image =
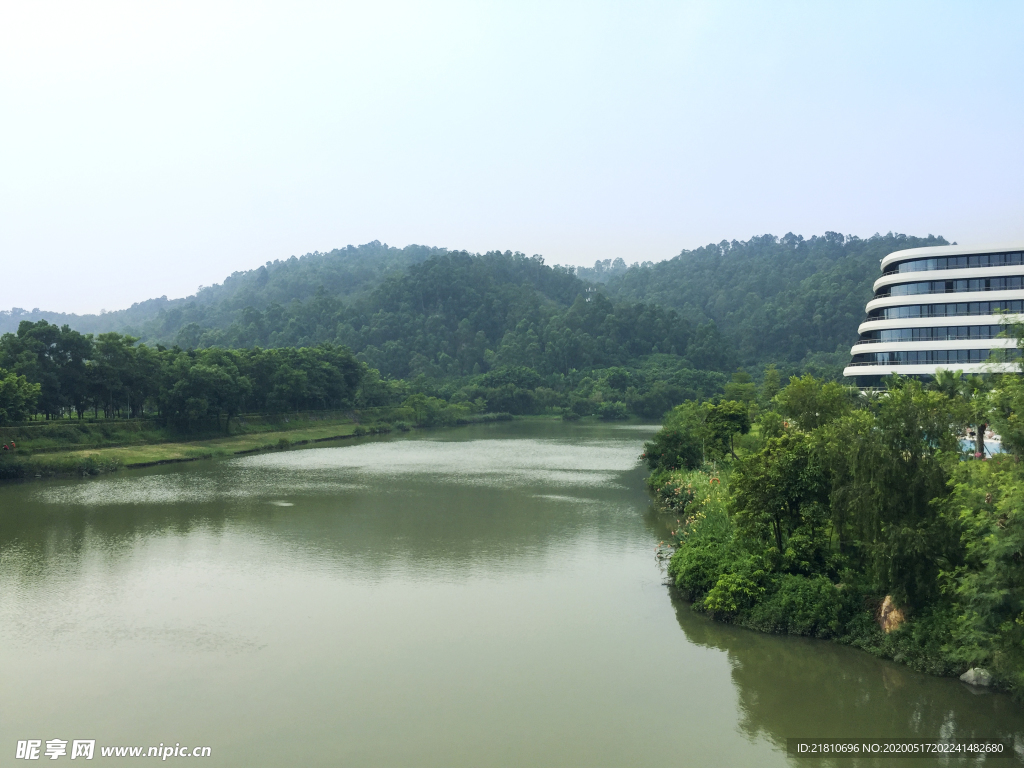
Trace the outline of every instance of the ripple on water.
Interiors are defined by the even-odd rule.
[[[538,484],[579,487],[614,484],[618,473],[634,468],[638,460],[635,446],[617,441],[594,441],[583,444],[565,440],[511,439],[462,441],[416,440],[378,443],[249,456],[234,460],[239,467],[267,471],[372,477],[425,475],[444,478],[460,484],[506,487]]]
[[[35,497],[48,504],[91,506],[105,505],[209,503],[224,499],[241,499],[258,498],[268,494],[315,492],[361,489],[362,485],[319,479],[290,476],[275,477],[272,486],[255,478],[244,478],[245,482],[238,482],[239,478],[226,480],[188,472],[177,472],[172,474],[107,478],[79,484],[43,489]],[[290,506],[286,501],[280,504]]]
[[[186,473],[179,473],[172,475],[163,475],[119,478],[46,489],[39,492],[37,498],[47,503],[65,505],[132,504],[147,504],[200,503],[212,501],[217,497],[217,485],[212,479]]]
[[[209,475],[192,471],[113,478],[43,489],[36,498],[48,504],[91,506],[105,505],[200,504],[224,500],[265,499],[272,504],[287,505],[274,500],[284,494],[337,492],[363,489],[385,477],[420,477],[454,484],[506,488],[537,485],[565,488],[605,487],[617,485],[618,473],[635,468],[638,460],[636,446],[619,440],[593,440],[583,443],[561,439],[521,439],[454,441],[424,439],[393,441],[246,456],[226,463],[231,472]]]
[[[563,502],[575,504],[593,505],[594,501],[590,498],[578,496],[573,496],[561,494],[534,494],[533,497],[536,498],[559,502]]]

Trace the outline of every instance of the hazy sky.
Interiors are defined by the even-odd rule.
[[[50,2],[5,2],[0,25],[0,305],[82,312],[121,308],[154,295],[182,296],[265,261],[377,239],[398,246],[416,243],[477,251],[508,249],[543,254],[549,263],[591,264],[595,259],[658,260],[703,244],[767,233],[940,234],[964,244],[1024,239],[1024,4],[1017,2],[744,3],[370,2]]]

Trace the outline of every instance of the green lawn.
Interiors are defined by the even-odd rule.
[[[360,425],[348,418],[293,419],[286,426],[279,422],[272,425],[251,419],[239,428],[254,430],[244,433],[209,437],[201,439],[170,441],[162,431],[151,433],[160,442],[83,447],[70,442],[62,451],[49,445],[39,451],[20,443],[17,452],[0,454],[0,478],[13,479],[22,477],[89,474],[148,465],[217,457],[351,437]]]

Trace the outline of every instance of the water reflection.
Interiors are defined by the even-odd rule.
[[[784,751],[787,738],[886,738],[959,740],[998,739],[1014,743],[1019,757],[1024,757],[1024,719],[1020,705],[1004,695],[973,689],[959,682],[927,676],[891,662],[878,660],[862,651],[815,639],[766,635],[719,623],[695,612],[671,587],[670,596],[680,626],[691,643],[725,652],[732,668],[732,679],[739,696],[739,729],[750,738],[764,738]],[[840,763],[872,765],[876,762],[850,759]],[[809,764],[805,758],[796,764]]]
[[[26,588],[46,578],[67,584],[81,577],[83,559],[126,568],[144,550],[152,557],[155,544],[204,549],[243,538],[264,562],[301,562],[309,559],[355,578],[378,579],[388,574],[423,568],[471,579],[475,570],[501,571],[504,563],[520,568],[573,548],[581,537],[601,536],[630,541],[646,536],[642,528],[627,523],[623,514],[642,493],[637,458],[640,435],[619,432],[620,439],[608,439],[611,429],[567,431],[559,425],[529,425],[526,436],[490,438],[487,429],[443,433],[424,439],[371,438],[350,446],[280,452],[225,461],[158,467],[141,473],[3,488],[4,514],[0,516],[0,572],[7,589]]]
[[[1019,735],[1019,709],[1003,696],[973,696],[952,682],[921,676],[830,644],[759,635],[708,621],[667,596],[652,550],[672,522],[651,515],[638,456],[645,430],[543,423],[515,423],[404,438],[373,438],[340,448],[289,451],[101,478],[0,487],[0,712],[8,732],[89,733],[114,744],[177,739],[218,745],[216,765],[746,765],[785,765],[784,744],[789,736],[934,734]]]

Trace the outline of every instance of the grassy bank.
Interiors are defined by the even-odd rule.
[[[412,408],[395,407],[344,413],[318,412],[276,415],[248,415],[232,421],[230,433],[210,431],[196,435],[181,435],[151,422],[107,422],[75,424],[52,422],[36,428],[26,425],[5,430],[7,442],[15,438],[17,450],[0,454],[0,480],[93,474],[171,463],[230,456],[347,439],[368,434],[380,434],[420,427],[450,426],[508,419],[508,414],[476,414],[430,424],[418,419]]]
[[[313,411],[271,414],[244,414],[229,420],[209,420],[198,422],[188,433],[171,428],[155,418],[133,419],[66,419],[28,422],[13,426],[0,427],[0,444],[10,444],[13,440],[21,451],[30,453],[63,452],[76,450],[213,440],[221,437],[287,431],[324,425],[384,421],[416,421],[416,413],[411,409],[394,407],[369,409],[358,411]]]

